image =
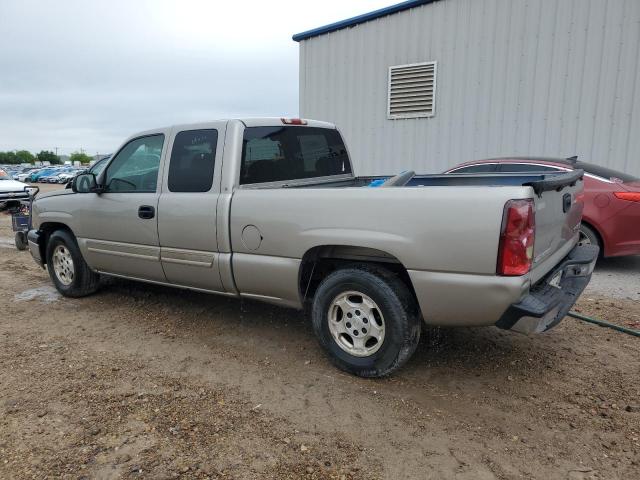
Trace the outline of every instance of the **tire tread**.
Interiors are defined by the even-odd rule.
[[[394,273],[383,267],[371,264],[355,264],[336,271],[327,276],[320,284],[316,292],[312,309],[312,320],[314,328],[322,346],[330,353],[331,359],[337,367],[352,374],[363,377],[374,378],[388,376],[406,363],[414,353],[418,345],[421,331],[421,322],[416,300],[402,280]],[[352,280],[354,275],[384,296],[398,309],[403,335],[400,348],[392,361],[383,365],[377,365],[371,368],[365,368],[353,365],[333,355],[330,348],[323,339],[322,330],[322,323],[326,321],[326,315],[319,311],[319,304],[323,301],[318,299],[325,295],[326,291],[338,284]]]
[[[83,258],[76,240],[74,236],[69,232],[65,230],[55,230],[49,237],[47,243],[47,269],[52,280],[58,291],[63,295],[68,297],[77,298],[87,296],[97,291],[99,286],[100,276],[91,270]],[[70,251],[73,257],[74,263],[74,282],[68,287],[62,286],[57,279],[53,270],[51,258],[55,247],[58,243],[64,243]]]

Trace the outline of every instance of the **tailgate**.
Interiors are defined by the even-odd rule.
[[[560,259],[564,257],[577,241],[578,231],[582,217],[583,205],[582,195],[583,187],[583,170],[577,170],[570,172],[556,175],[546,176],[544,180],[528,183],[534,190],[536,234],[535,235],[532,279],[534,283],[550,271]]]

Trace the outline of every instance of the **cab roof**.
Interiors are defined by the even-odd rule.
[[[190,130],[210,128],[212,123],[217,122],[241,122],[246,127],[278,126],[289,125],[287,122],[293,120],[303,120],[304,124],[294,124],[294,126],[302,126],[332,129],[336,129],[336,125],[332,123],[328,122],[310,119],[303,119],[284,117],[244,117],[246,118],[223,119],[216,119],[194,123],[182,124],[176,124],[152,129],[135,133],[129,139],[152,134],[162,133],[166,133],[170,130]]]

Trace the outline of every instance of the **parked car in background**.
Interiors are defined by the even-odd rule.
[[[14,175],[17,173],[15,168],[8,167],[2,166],[4,167],[1,167],[4,173],[3,177],[8,177],[12,179],[13,179]]]
[[[53,183],[52,179],[56,178],[60,171],[56,169],[46,174],[42,175],[38,178],[38,182],[43,183]]]
[[[584,188],[584,207],[583,218],[580,230],[580,245],[593,244],[599,246],[601,254],[606,257],[640,254],[640,179],[631,175],[594,164],[579,161],[576,156],[568,159],[539,157],[506,157],[469,162],[461,164],[446,171],[447,174],[480,174],[550,172],[569,171],[580,169],[585,171]]]
[[[58,175],[59,171],[60,173],[60,168],[55,168],[50,171],[49,171],[44,174],[38,176],[37,181],[37,182],[42,183],[51,183],[51,179]]]
[[[340,368],[361,376],[376,377],[392,373],[410,358],[418,344],[422,325],[493,326],[525,333],[545,332],[560,322],[586,286],[599,252],[597,246],[577,246],[582,208],[583,171],[486,176],[464,175],[418,175],[408,171],[387,179],[356,176],[340,133],[333,124],[303,119],[255,118],[176,126],[143,132],[126,141],[98,176],[91,172],[75,177],[72,190],[60,190],[39,196],[33,204],[33,229],[28,232],[29,249],[39,265],[46,265],[53,284],[64,296],[81,297],[95,292],[102,274],[267,302],[300,309],[309,308],[318,340]]]
[[[14,178],[19,181],[24,182],[28,181],[32,173],[34,173],[40,169],[38,168],[26,168],[21,171],[21,172],[17,174]]]
[[[76,176],[82,173],[91,173],[95,175],[99,175],[105,167],[112,155],[108,155],[95,163],[92,166],[85,170],[81,170],[74,176]],[[68,182],[65,188],[70,189],[72,184]]]
[[[58,178],[60,174],[61,173],[55,172],[53,173],[48,175],[41,178],[40,181],[42,183],[47,183],[51,184],[58,183]]]
[[[41,169],[40,169],[31,173],[28,179],[28,181],[33,182],[39,182],[44,177],[55,172],[57,169],[54,167],[46,167]]]
[[[70,166],[61,166],[63,167],[58,167],[50,173],[47,174],[39,178],[39,181],[43,183],[49,183],[53,184],[58,183],[64,183],[75,176],[78,169]]]
[[[13,201],[28,199],[29,195],[25,189],[28,185],[24,183],[14,180],[4,169],[0,169],[0,211],[3,211]]]
[[[52,183],[65,184],[69,182],[83,170],[74,169],[76,170],[71,170],[60,173],[54,177],[55,181],[50,183]]]

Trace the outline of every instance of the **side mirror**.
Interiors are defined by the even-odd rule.
[[[71,187],[72,191],[76,193],[87,193],[96,192],[97,188],[97,183],[95,175],[91,173],[85,173],[79,175],[74,178]]]

